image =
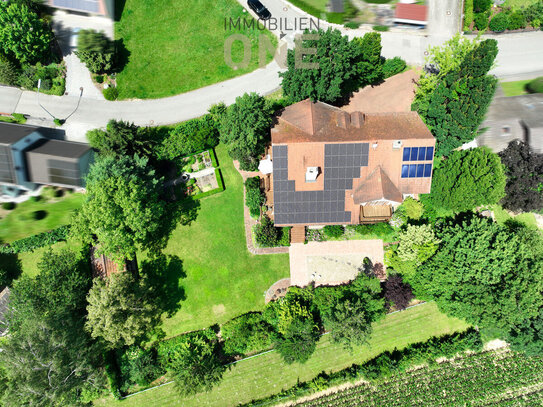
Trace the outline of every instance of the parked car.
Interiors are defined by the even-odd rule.
[[[79,33],[81,29],[79,28],[72,28],[72,32],[70,38],[70,47],[73,49],[77,48],[78,38]]]
[[[261,20],[267,20],[271,18],[271,14],[269,10],[258,0],[248,0],[248,5],[257,15]]]

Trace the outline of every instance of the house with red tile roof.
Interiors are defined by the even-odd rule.
[[[322,102],[313,102],[308,99],[287,107],[280,112],[271,131],[272,144],[270,158],[272,162],[267,203],[276,226],[294,226],[372,223],[387,220],[406,197],[430,192],[435,140],[417,112],[366,113],[357,111],[349,112]]]
[[[422,26],[427,26],[427,20],[428,10],[427,5],[401,3],[397,3],[395,10],[394,23],[399,24],[404,24]]]

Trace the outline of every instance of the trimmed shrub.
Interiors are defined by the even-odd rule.
[[[513,30],[525,28],[527,24],[526,19],[524,15],[521,11],[515,11],[509,15],[509,22],[507,27],[509,30]]]
[[[490,31],[491,30],[495,32],[502,32],[506,30],[508,28],[509,24],[509,16],[505,13],[502,12],[495,15],[491,20],[489,24]]]
[[[405,61],[399,57],[395,57],[391,59],[386,59],[386,60],[383,66],[383,72],[385,76],[385,78],[388,78],[400,73],[404,71],[407,65]]]
[[[338,24],[343,24],[344,20],[344,13],[339,13],[327,12],[326,15],[326,19],[329,23]]]
[[[238,317],[227,322],[221,326],[221,336],[224,341],[224,350],[227,355],[244,355],[255,352],[267,350],[272,346],[273,340],[273,335],[274,331],[272,326],[264,320],[261,313],[257,312],[252,312]]]
[[[2,204],[2,208],[6,210],[11,210],[15,209],[16,205],[16,203],[12,202],[5,202],[3,203]]]
[[[375,25],[372,27],[374,31],[383,32],[389,31],[389,26],[379,25]]]
[[[39,196],[31,196],[30,199],[31,202],[37,202],[41,200],[42,198],[42,197],[38,195]]]
[[[479,13],[475,15],[474,23],[475,21],[475,27],[480,31],[486,30],[488,27],[488,17],[486,13]]]
[[[526,87],[530,93],[543,93],[543,76],[535,79],[530,82],[526,85]]]
[[[104,33],[89,29],[89,30],[80,30],[78,37],[77,51],[75,53],[82,62],[84,63],[91,73],[100,73],[109,72],[113,69],[114,63],[114,48],[113,43]]]
[[[338,238],[344,235],[345,231],[343,226],[339,225],[328,225],[324,226],[323,230],[326,236],[330,238]]]
[[[117,88],[113,86],[109,86],[108,88],[103,90],[103,94],[105,99],[109,101],[113,101],[117,99],[118,97],[118,90]]]
[[[267,216],[263,216],[260,223],[256,224],[254,228],[254,234],[255,240],[258,245],[262,247],[276,247],[281,237],[280,235],[281,229],[275,227],[273,223]]]
[[[34,211],[32,214],[32,218],[35,220],[40,220],[44,219],[47,215],[47,212],[43,210],[37,210],[39,211]]]
[[[349,22],[348,22],[344,25],[346,28],[355,29],[359,28],[361,24],[357,22],[351,22],[353,21]]]
[[[98,84],[102,84],[104,81],[104,76],[102,75],[96,75],[94,79],[95,79],[95,80]]]

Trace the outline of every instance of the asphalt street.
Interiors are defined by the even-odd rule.
[[[112,102],[83,97],[77,109],[79,98],[72,94],[63,97],[40,95],[40,103],[57,118],[69,118],[65,126],[68,139],[84,141],[84,129],[102,127],[111,119],[126,120],[141,125],[161,125],[175,123],[199,116],[205,113],[210,106],[221,101],[230,104],[234,102],[236,97],[248,92],[267,94],[272,92],[280,86],[279,65],[274,61],[265,67],[248,74],[216,84],[172,97],[152,100],[136,100]],[[443,43],[459,28],[460,10],[456,0],[429,0],[437,11],[431,12],[428,32],[410,29],[395,29],[382,33],[383,56],[387,57],[400,56],[409,63],[419,65],[424,63],[425,53],[429,46]],[[543,71],[543,31],[530,33],[510,34],[487,37],[497,39],[500,52],[493,73],[506,79],[532,77]],[[282,37],[280,44],[286,43],[292,48],[294,35],[300,31],[301,20],[308,24],[312,17],[283,0],[263,0],[264,4],[269,8],[273,16],[283,20],[273,31],[278,37]],[[17,112],[27,114],[37,119],[49,116],[38,103],[36,92],[21,92],[10,88],[0,87],[0,106],[3,113]],[[368,30],[361,29],[353,30],[321,21],[320,25],[324,30],[329,26],[340,28],[348,37],[363,36]],[[297,31],[292,29],[297,18]],[[238,0],[241,4],[245,5],[245,0]]]

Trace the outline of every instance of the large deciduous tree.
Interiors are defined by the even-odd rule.
[[[154,293],[150,286],[146,284],[144,279],[138,279],[130,272],[112,274],[107,281],[100,279],[95,279],[94,284],[87,297],[88,303],[86,328],[94,338],[101,337],[113,348],[134,344],[139,340],[145,338],[147,333],[150,333],[160,320],[161,311]]]
[[[297,49],[288,51],[287,60],[288,70],[280,74],[284,93],[291,100],[295,102],[310,98],[315,101],[317,100],[332,103],[346,96],[358,87],[375,83],[383,79],[383,61],[380,55],[381,51],[380,34],[376,33],[368,33],[362,38],[351,41],[339,31],[330,28],[326,31],[308,31],[304,35],[313,36],[317,39],[303,39],[295,45]],[[304,54],[303,49],[316,49],[316,54]],[[305,64],[318,64],[318,67],[310,65],[300,65]],[[297,55],[301,58],[297,61]]]
[[[272,123],[272,112],[265,99],[261,96],[255,93],[247,94],[236,98],[236,102],[227,108],[220,116],[220,123],[219,127],[220,141],[226,145],[230,156],[235,160],[240,162],[241,169],[250,170],[256,170],[258,165],[259,158],[264,152],[266,142],[269,137],[269,130]]]
[[[430,197],[433,204],[440,207],[458,212],[472,209],[478,206],[498,203],[505,193],[506,178],[504,172],[504,167],[498,156],[485,147],[452,152],[434,172]]]
[[[321,327],[319,321],[318,313],[313,304],[313,291],[306,289],[301,289],[297,287],[291,287],[285,297],[273,302],[269,303],[264,313],[265,318],[275,329],[277,333],[275,340],[275,346],[280,354],[287,363],[297,362],[302,363],[306,362],[315,350]]]
[[[508,209],[515,211],[540,211],[543,207],[543,154],[539,154],[532,151],[529,145],[523,142],[512,141],[506,149],[499,153],[501,160],[505,167],[505,172],[507,179],[505,190],[506,194],[502,201],[503,206]]]
[[[514,225],[500,226],[488,218],[482,218],[474,213],[460,215],[455,219],[446,221],[438,228],[436,233],[441,242],[439,250],[414,273],[406,278],[413,288],[417,298],[436,301],[442,311],[497,333],[506,333],[513,327],[523,326],[526,321],[537,317],[543,303],[543,243],[539,232]]]
[[[413,102],[412,109],[419,113],[432,133],[437,138],[436,154],[440,156],[447,155],[453,150],[465,143],[470,142],[475,138],[493,97],[497,82],[495,77],[488,74],[493,65],[498,52],[496,40],[490,39],[483,41],[467,54],[458,67],[454,68],[442,78],[440,73],[435,79],[437,83],[435,88],[417,91],[418,95]]]
[[[94,235],[99,242],[98,253],[107,255],[119,263],[127,259],[133,259],[136,249],[154,247],[162,241],[163,223],[166,204],[160,197],[162,190],[162,180],[148,164],[148,160],[144,158],[126,156],[117,158],[112,156],[100,157],[91,168],[86,181],[87,197],[82,207],[78,212],[71,227],[71,235],[92,244]]]
[[[22,63],[30,63],[45,62],[50,58],[51,54],[50,46],[53,36],[51,30],[37,14],[29,9],[26,5],[7,2],[0,2],[0,46],[7,55],[13,57]]]
[[[20,406],[24,405],[39,406],[82,406],[79,395],[82,389],[86,388],[98,390],[105,384],[97,367],[101,351],[83,335],[74,334],[72,329],[65,329],[72,323],[68,321],[63,323],[64,329],[59,329],[40,319],[29,319],[2,344],[2,351],[0,355],[0,360],[7,374],[7,383],[6,390],[1,400],[3,406]]]

